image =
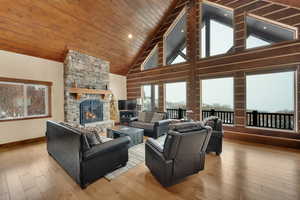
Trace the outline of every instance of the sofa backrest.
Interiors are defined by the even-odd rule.
[[[71,176],[76,180],[76,182],[80,183],[80,163],[82,159],[81,148],[82,135],[78,132],[60,124],[52,121],[47,121],[47,128],[46,132],[47,142],[47,149],[50,155],[55,158],[55,159],[67,172]]]
[[[139,121],[145,122],[147,123],[151,123],[152,120],[155,113],[157,113],[164,114],[164,115],[163,119],[167,119],[167,114],[164,112],[158,112],[146,111],[142,111],[144,112],[140,112],[138,115]]]
[[[177,178],[186,176],[194,173],[195,169],[198,169],[201,164],[201,154],[205,154],[205,153],[212,131],[211,127],[204,127],[199,129],[188,132],[184,132],[182,133],[173,131],[169,131],[164,146],[164,151],[163,153],[166,160],[173,160],[173,175],[175,179]]]

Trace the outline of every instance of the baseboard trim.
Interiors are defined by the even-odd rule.
[[[229,131],[225,131],[224,136],[225,138],[243,141],[254,143],[264,144],[269,145],[284,147],[292,148],[296,149],[300,149],[300,140],[287,138],[277,137],[268,136],[252,134],[237,132]]]
[[[35,138],[19,141],[13,142],[2,144],[0,144],[0,148],[7,148],[19,146],[32,143],[41,142],[46,141],[46,137],[45,136],[43,137]]]

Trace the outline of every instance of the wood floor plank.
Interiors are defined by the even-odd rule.
[[[0,151],[0,200],[30,199],[53,200],[67,199],[74,200],[96,200],[100,199],[111,200],[150,200],[154,199],[175,200],[241,200],[300,200],[300,151],[282,148],[229,140],[225,139],[223,151],[220,157],[213,154],[208,154],[206,158],[205,170],[195,175],[188,177],[181,182],[171,187],[167,188],[162,187],[143,163],[127,172],[119,177],[111,181],[102,178],[92,184],[86,189],[82,190],[64,170],[57,164],[55,160],[48,155],[45,143],[32,144],[17,148],[12,148],[5,151]]]

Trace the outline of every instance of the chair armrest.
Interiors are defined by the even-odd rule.
[[[138,121],[138,117],[131,117],[130,120],[130,122],[137,121]]]
[[[168,126],[171,122],[173,120],[168,119],[166,120],[161,120],[157,122],[154,123],[154,126],[164,126],[164,125]]]
[[[148,145],[154,148],[161,153],[163,153],[163,147],[155,140],[151,138],[150,138],[146,141],[146,145]]]
[[[131,140],[129,136],[125,136],[127,137],[122,137],[106,142],[102,144],[97,145],[93,147],[87,151],[83,153],[83,157],[87,160],[97,157],[101,155],[105,154],[122,149],[127,148],[128,148],[128,144],[129,144]]]

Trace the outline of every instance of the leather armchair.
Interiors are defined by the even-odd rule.
[[[211,152],[215,152],[217,154],[215,155],[220,155],[222,153],[223,135],[224,137],[223,125],[222,120],[217,117],[213,116],[208,118],[207,117],[204,121],[204,124],[211,127],[213,131],[206,151],[207,153]]]
[[[146,145],[146,165],[150,170],[151,172],[162,185],[167,187],[172,185],[176,183],[183,178],[196,173],[204,169],[205,157],[205,153],[211,134],[211,128],[202,126],[197,129],[186,130],[183,132],[169,131],[165,141],[164,145],[162,146],[156,141],[151,138],[147,140]]]

